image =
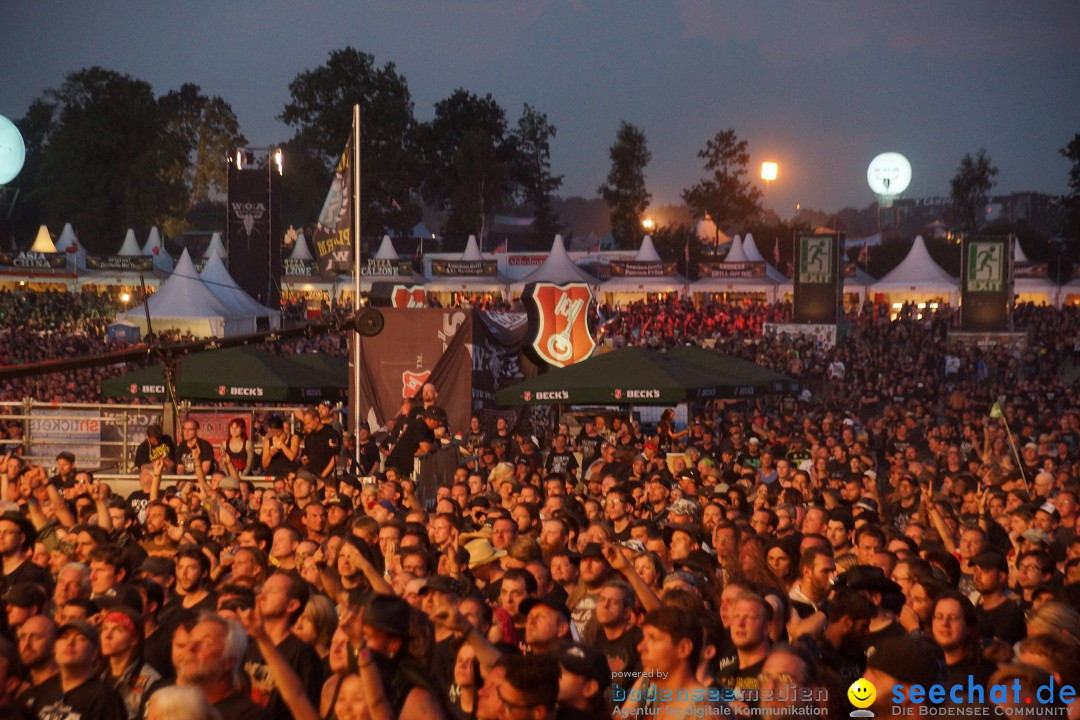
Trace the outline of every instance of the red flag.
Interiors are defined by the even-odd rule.
[[[856,262],[865,264],[868,263],[869,249],[869,244],[864,244],[861,250]]]
[[[777,237],[774,244],[773,255],[774,265],[779,266],[781,259],[780,255],[780,251]]]

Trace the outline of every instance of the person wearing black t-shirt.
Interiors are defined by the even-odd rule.
[[[381,456],[377,444],[371,436],[369,427],[366,422],[359,422],[357,430],[356,454],[358,474],[364,476],[372,474],[378,466]]]
[[[630,621],[630,613],[635,603],[635,596],[631,587],[621,580],[611,580],[601,589],[593,619],[585,630],[586,641],[604,654],[611,669],[617,673],[612,679],[613,686],[628,691],[633,684],[633,679],[641,670],[641,659],[638,646],[642,639],[642,630]]]
[[[197,446],[199,461],[202,465],[204,473],[209,476],[215,467],[213,446],[204,439],[198,436],[199,424],[196,420],[189,418],[182,424],[182,442],[176,447],[172,458],[176,465],[175,474],[194,474],[195,454],[192,450]]]
[[[100,659],[100,633],[88,620],[69,620],[60,628],[55,647],[55,655],[60,672],[45,682],[28,690],[21,698],[23,705],[40,720],[59,718],[66,720],[126,720],[127,714],[121,695],[98,677],[98,663]]]
[[[566,435],[556,435],[553,441],[553,446],[548,455],[545,462],[545,469],[549,474],[556,473],[576,478],[578,463],[574,454],[567,449],[567,440]]]
[[[146,438],[137,448],[133,460],[135,468],[140,468],[145,465],[150,464],[161,457],[166,465],[165,472],[171,472],[176,464],[173,458],[176,449],[176,445],[172,437],[162,433],[161,425],[153,424],[146,429]]]
[[[296,672],[308,698],[314,706],[318,705],[323,679],[322,662],[316,650],[298,638],[290,629],[303,610],[309,597],[308,587],[301,579],[285,572],[279,572],[267,578],[257,596],[256,604],[264,631],[276,649]],[[258,705],[265,707],[269,720],[289,720],[292,716],[275,683],[271,671],[257,645],[253,643],[248,646],[243,663],[244,670],[251,680],[251,699]]]
[[[388,456],[385,464],[385,468],[394,468],[405,475],[411,475],[413,467],[413,458],[418,454],[427,454],[435,448],[435,429],[446,423],[446,414],[443,409],[436,406],[424,410],[422,420],[418,421],[410,420]]]
[[[317,410],[309,408],[304,411],[302,417],[305,434],[301,460],[308,470],[320,478],[329,477],[334,471],[341,444],[341,437],[330,425],[324,424]]]
[[[25,552],[34,546],[38,534],[30,521],[17,511],[8,511],[0,515],[0,562],[2,562],[2,578],[0,578],[0,596],[18,583],[32,583],[41,587],[47,594],[51,593],[53,582],[51,575],[47,570],[25,559]]]
[[[769,628],[773,612],[771,606],[759,596],[749,593],[738,596],[731,611],[730,637],[738,655],[738,667],[717,678],[718,685],[733,690],[734,699],[746,702],[749,698],[743,694],[747,691],[759,691],[761,686],[759,677],[770,647]]]

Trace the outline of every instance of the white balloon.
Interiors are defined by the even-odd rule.
[[[867,170],[867,182],[875,194],[885,196],[899,195],[909,186],[912,176],[912,168],[907,158],[897,152],[887,152],[876,156],[872,161]]]
[[[22,137],[17,127],[6,117],[0,115],[0,185],[6,184],[15,178],[21,170],[25,161],[25,145]]]

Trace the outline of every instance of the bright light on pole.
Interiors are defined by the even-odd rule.
[[[767,182],[775,181],[777,177],[778,167],[776,162],[763,162],[761,168],[761,178]]]
[[[654,226],[654,221],[650,218],[646,218],[642,220],[642,224],[643,228],[647,231],[651,231]]]

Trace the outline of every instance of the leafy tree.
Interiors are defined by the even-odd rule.
[[[732,128],[717,133],[697,155],[705,161],[705,168],[711,175],[690,188],[683,191],[681,197],[693,210],[699,219],[708,215],[716,226],[716,241],[719,242],[719,234],[723,228],[746,222],[761,213],[762,192],[745,178],[749,159],[746,140],[738,140]]]
[[[406,237],[420,218],[421,212],[415,200],[419,167],[416,162],[414,105],[405,79],[391,62],[377,68],[374,56],[348,47],[330,52],[327,62],[314,69],[299,73],[289,85],[291,99],[279,119],[297,130],[292,146],[320,159],[326,174],[319,178],[309,178],[309,183],[321,179],[324,198],[330,171],[340,157],[351,134],[353,105],[359,105],[361,129],[360,168],[361,226],[366,238],[378,237],[390,229]]]
[[[490,136],[482,128],[466,132],[453,158],[453,171],[460,180],[451,198],[452,208],[444,231],[447,248],[462,249],[469,234],[476,234],[483,243],[496,210],[509,199],[509,179],[506,165],[500,161],[498,149]]]
[[[26,201],[19,210],[21,224],[73,222],[86,249],[99,254],[114,251],[125,229],[132,226],[144,232],[157,223],[169,236],[188,228],[188,210],[225,188],[225,168],[222,159],[233,146],[244,142],[234,113],[224,99],[204,96],[197,86],[188,84],[157,99],[148,83],[98,66],[70,73],[59,88],[47,91],[31,105],[20,124],[27,136],[29,157]]]
[[[1073,139],[1059,152],[1072,163],[1069,172],[1068,186],[1071,192],[1063,198],[1066,214],[1064,231],[1075,240],[1080,239],[1080,133],[1076,133]]]
[[[677,261],[680,274],[687,278],[691,277],[690,273],[704,256],[704,246],[693,228],[680,223],[658,227],[652,233],[651,237],[658,253],[664,261]],[[689,252],[689,267],[687,263],[687,252]]]
[[[1000,171],[993,165],[985,149],[980,149],[974,158],[969,153],[964,156],[956,174],[950,182],[950,198],[954,221],[961,230],[971,232],[977,228],[981,211],[988,199],[988,192],[996,185],[995,179]]]
[[[613,144],[609,150],[611,165],[606,182],[596,190],[609,206],[613,238],[617,246],[623,248],[636,248],[640,242],[642,216],[648,207],[651,197],[645,186],[645,168],[652,159],[644,132],[632,124],[622,121]]]
[[[550,139],[556,136],[556,128],[549,123],[546,115],[526,104],[512,136],[516,157],[513,173],[523,199],[534,217],[530,239],[537,244],[550,243],[554,235],[562,232],[561,224],[552,204],[553,193],[562,185],[563,177],[551,174],[550,149]]]
[[[517,159],[515,144],[509,136],[505,110],[488,94],[482,97],[460,88],[435,105],[435,115],[431,121],[420,126],[417,133],[425,167],[423,193],[426,200],[439,208],[450,212],[443,230],[446,240],[444,247],[451,250],[463,248],[469,234],[477,234],[482,242],[494,213],[514,194],[512,171]],[[474,158],[463,157],[465,147],[480,154]]]

